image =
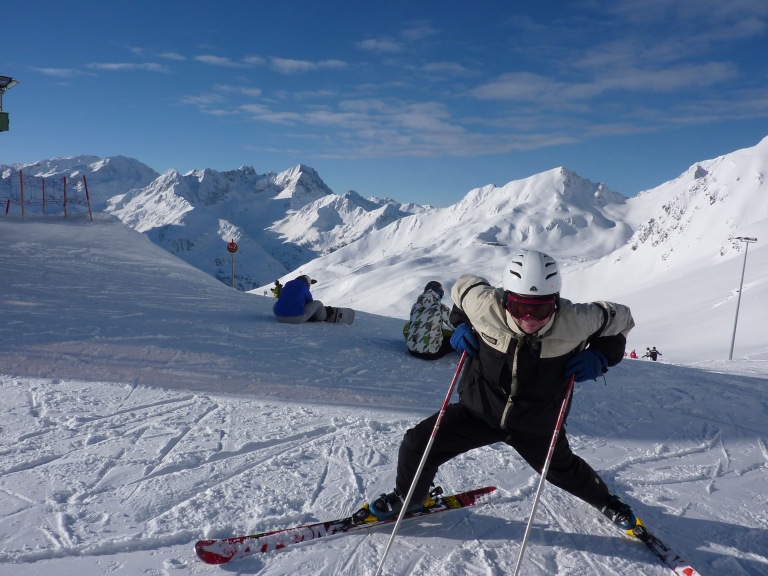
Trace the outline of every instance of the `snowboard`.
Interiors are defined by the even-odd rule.
[[[355,313],[354,309],[337,307],[326,307],[327,312],[330,308],[330,312],[326,318],[326,322],[337,323],[352,324],[355,317]]]

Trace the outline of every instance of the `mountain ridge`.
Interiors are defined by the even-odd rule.
[[[755,146],[693,164],[674,179],[628,199],[561,166],[502,186],[488,185],[470,190],[458,203],[442,208],[399,203],[390,199],[363,198],[352,190],[340,195],[329,190],[315,170],[301,164],[283,172],[259,174],[250,166],[224,172],[209,169],[180,174],[172,169],[161,175],[134,166],[131,181],[142,175],[149,183],[105,198],[117,188],[114,176],[131,159],[84,156],[61,161],[68,176],[88,171],[89,183],[113,179],[107,186],[94,185],[96,202],[173,254],[229,285],[231,281],[231,258],[224,246],[234,239],[240,247],[236,257],[236,288],[265,294],[275,279],[286,281],[304,272],[320,280],[312,292],[322,300],[375,313],[395,310],[399,317],[407,317],[413,299],[428,281],[436,278],[449,285],[467,271],[482,275],[495,284],[500,283],[505,260],[519,247],[548,251],[560,261],[564,276],[564,291],[568,298],[587,301],[596,296],[591,277],[604,277],[599,296],[628,302],[644,316],[664,325],[664,308],[657,306],[671,290],[690,290],[700,283],[723,283],[719,297],[690,297],[691,308],[679,316],[696,330],[717,331],[734,322],[722,312],[738,293],[738,281],[744,247],[736,236],[757,236],[768,227],[768,196],[765,192],[765,175],[768,171],[768,137]],[[762,243],[750,249],[750,274],[744,286],[744,294],[767,295],[768,280],[756,267],[767,260]],[[36,163],[38,173],[53,174],[56,161]],[[390,271],[384,281],[369,273],[383,265]],[[474,270],[466,270],[461,252],[471,253]],[[675,345],[656,338],[655,344]],[[7,179],[9,167],[0,167]]]

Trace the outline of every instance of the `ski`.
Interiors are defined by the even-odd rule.
[[[195,551],[200,559],[207,564],[224,564],[247,556],[279,550],[291,545],[333,535],[371,528],[395,522],[397,517],[379,521],[370,513],[367,504],[351,516],[331,521],[320,522],[243,536],[201,540],[195,544]],[[450,495],[434,494],[435,505],[427,508],[405,514],[404,519],[419,518],[446,511],[482,504],[488,501],[492,492],[496,491],[496,486],[490,486]]]
[[[630,536],[643,542],[650,551],[655,555],[675,574],[679,576],[701,576],[701,574],[686,561],[675,551],[668,546],[660,539],[649,531],[639,519],[638,523],[632,528],[626,531]]]

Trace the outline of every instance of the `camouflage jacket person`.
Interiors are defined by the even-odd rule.
[[[437,354],[443,345],[445,337],[444,330],[452,330],[449,318],[450,311],[441,301],[441,294],[432,289],[428,289],[418,297],[411,310],[410,320],[405,326],[403,330],[407,348],[411,353],[426,354]]]

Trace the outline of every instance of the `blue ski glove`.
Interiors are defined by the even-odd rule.
[[[565,366],[564,374],[567,378],[575,374],[575,382],[581,382],[588,380],[594,380],[608,369],[608,362],[605,354],[598,350],[587,349],[569,358]]]
[[[471,327],[461,322],[456,328],[450,340],[451,347],[460,352],[466,352],[469,357],[473,357],[476,353],[478,349],[478,343],[476,337],[473,332]]]

